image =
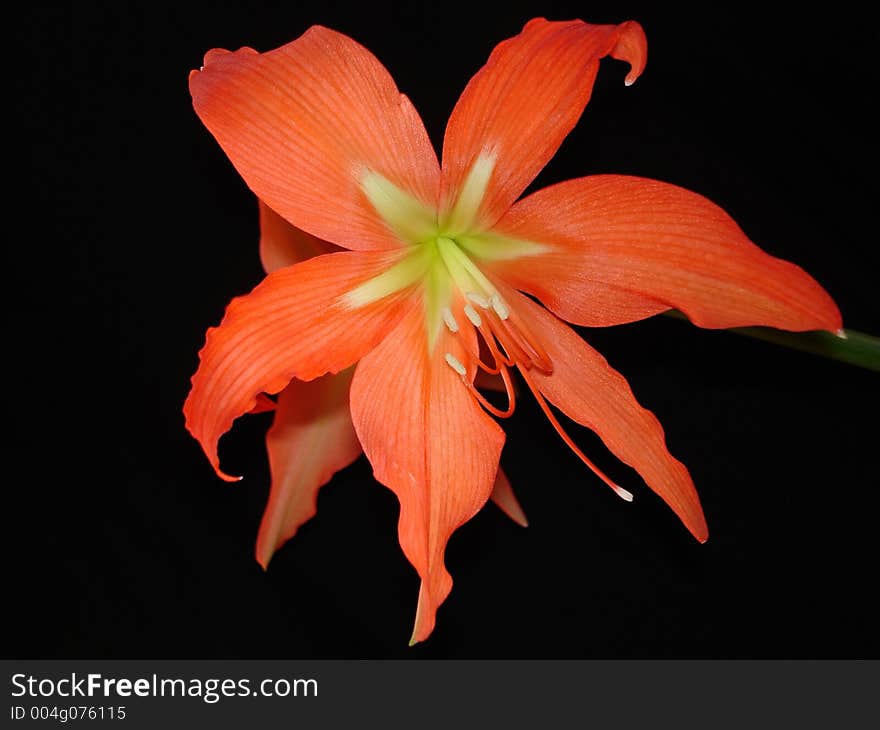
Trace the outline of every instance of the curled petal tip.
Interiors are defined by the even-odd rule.
[[[628,21],[618,26],[618,35],[616,43],[610,54],[613,58],[630,63],[630,70],[625,79],[625,85],[630,86],[638,79],[645,67],[647,59],[647,41],[644,31],[639,23],[632,21]]]
[[[614,489],[615,493],[625,501],[629,502],[633,502],[633,494],[627,490],[617,485],[613,485],[612,488]]]
[[[224,481],[230,483],[240,482],[243,478],[243,476],[237,476],[229,475],[224,472],[218,468],[215,468],[215,471],[218,477],[219,477]]]

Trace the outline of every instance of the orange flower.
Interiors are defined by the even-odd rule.
[[[274,406],[264,394],[280,393],[268,444],[274,484],[256,547],[261,564],[314,513],[316,490],[364,449],[377,479],[395,492],[400,502],[399,540],[422,581],[412,641],[425,640],[453,583],[443,561],[450,534],[476,513],[493,493],[514,518],[525,521],[497,464],[505,436],[495,420],[514,412],[513,370],[519,374],[567,445],[620,497],[632,497],[598,470],[567,436],[547,403],[596,432],[620,459],[635,468],[700,542],[709,533],[687,468],[668,453],[658,419],[639,405],[626,382],[564,322],[601,327],[633,321],[676,307],[703,328],[765,325],[794,331],[841,328],[840,312],[825,291],[799,267],[761,252],[720,208],[694,193],[656,181],[608,174],[571,180],[516,200],[560,146],[588,102],[600,59],[608,55],[631,64],[625,83],[632,84],[645,66],[647,41],[635,21],[615,26],[535,19],[516,37],[501,43],[463,92],[446,127],[441,168],[420,118],[383,66],[362,46],[334,31],[315,26],[298,39],[271,52],[211,50],[189,81],[195,109],[261,202],[263,262],[270,274],[250,294],[232,301],[220,326],[209,331],[184,409],[188,427],[221,477],[216,442],[240,415]],[[473,385],[478,370],[501,377],[510,403],[504,411],[490,404]]]

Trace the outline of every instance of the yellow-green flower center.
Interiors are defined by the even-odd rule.
[[[435,209],[426,205],[378,173],[368,170],[361,176],[361,187],[370,203],[386,224],[408,248],[403,258],[384,272],[361,284],[345,296],[347,306],[360,307],[407,288],[419,285],[423,288],[428,344],[432,348],[454,295],[459,295],[485,308],[494,307],[499,314],[505,312],[506,306],[495,287],[477,264],[542,253],[547,246],[529,241],[511,239],[481,228],[478,215],[496,163],[493,155],[480,155],[471,168],[455,203],[441,218]],[[464,310],[473,323],[478,326],[479,314],[469,303]]]

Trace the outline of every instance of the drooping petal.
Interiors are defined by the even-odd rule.
[[[514,493],[510,482],[503,469],[499,468],[491,496],[492,501],[512,520],[519,525],[523,527],[528,527],[528,522],[526,516]]]
[[[315,514],[318,491],[336,472],[352,463],[363,452],[352,425],[349,407],[349,392],[353,368],[334,375],[327,375],[308,382],[295,379],[280,393],[273,425],[266,436],[272,479],[269,501],[262,519],[257,539],[256,558],[265,570],[275,551],[295,534],[298,528]]]
[[[441,220],[449,218],[462,190],[466,199],[454,217],[474,218],[475,226],[463,219],[457,227],[467,230],[491,225],[508,209],[554,154],[588,103],[600,60],[608,54],[632,65],[625,82],[630,85],[640,74],[646,62],[647,45],[641,26],[631,20],[620,25],[589,25],[580,21],[552,22],[536,18],[528,23],[520,34],[497,45],[486,64],[469,82],[453,111],[446,130],[442,155]]]
[[[539,255],[490,262],[486,265],[512,285],[536,296],[560,317],[580,325],[605,326],[640,319],[672,307],[683,310],[696,325],[713,328],[761,325],[796,331],[823,329],[835,331],[841,327],[840,314],[832,299],[814,279],[794,264],[768,255],[751,242],[728,214],[702,196],[670,184],[629,176],[601,175],[567,181],[539,191],[516,204],[492,232],[497,236],[540,241],[551,249]]]
[[[466,331],[453,335],[443,327],[432,353],[428,351],[426,323],[421,307],[408,314],[378,347],[363,358],[356,369],[351,392],[352,417],[359,438],[377,479],[395,492],[400,502],[399,538],[403,551],[422,579],[412,642],[422,641],[433,631],[436,610],[451,590],[452,580],[444,564],[444,551],[451,533],[483,507],[493,489],[504,435],[498,425],[478,407],[459,376],[443,359],[446,352],[463,362],[468,360],[462,341]]]
[[[408,98],[399,92],[387,70],[370,52],[345,35],[316,25],[291,43],[261,55],[247,47],[233,53],[214,49],[205,58],[204,67],[190,75],[190,90],[196,111],[257,197],[292,224],[320,238],[353,249],[386,249],[401,245],[369,201],[362,184],[366,175],[377,174],[431,209],[436,205],[439,165],[422,122]]]
[[[256,545],[256,559],[265,570],[273,555],[282,544],[294,536],[299,527],[316,513],[317,493],[336,472],[353,462],[362,452],[351,422],[349,406],[349,393],[352,368],[335,375],[326,375],[311,381],[293,380],[279,395],[277,405],[261,393],[258,397],[258,408],[275,410],[273,424],[266,436],[272,479],[269,500],[261,522]],[[260,258],[267,273],[328,253],[341,252],[340,248],[293,226],[258,199],[260,231]]]
[[[249,294],[232,301],[220,326],[209,330],[200,357],[200,365],[192,380],[192,388],[184,407],[188,428],[200,444],[220,477],[234,480],[219,470],[216,441],[231,427],[234,419],[254,408],[259,393],[277,393],[286,387],[293,377],[307,381],[329,372],[337,372],[350,366],[376,345],[399,318],[405,295],[401,293],[352,309],[343,298],[349,291],[386,269],[400,258],[393,253],[344,252],[319,257],[272,273]]]
[[[695,537],[703,543],[708,537],[708,530],[696,490],[687,469],[667,451],[662,427],[654,415],[639,405],[625,379],[607,364],[606,360],[566,324],[528,298],[505,287],[504,296],[533,332],[538,333],[553,364],[553,373],[548,376],[534,368],[527,375],[546,398],[570,418],[596,432],[607,446],[618,458],[638,471],[647,484],[669,505]]]
[[[261,262],[265,271],[269,273],[281,268],[299,263],[319,255],[338,252],[342,249],[290,224],[262,201],[258,199],[260,232],[259,251]]]

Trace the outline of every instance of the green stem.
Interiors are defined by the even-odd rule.
[[[744,327],[727,330],[732,332],[848,363],[880,373],[880,338],[850,329],[843,330],[845,337],[841,337],[826,331],[791,332],[764,327]],[[666,314],[671,317],[687,321],[687,316],[676,310],[669,310]]]

